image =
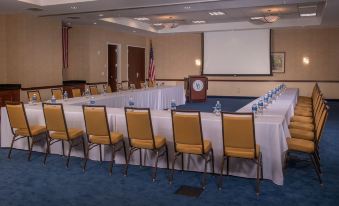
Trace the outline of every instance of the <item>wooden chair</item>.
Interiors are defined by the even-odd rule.
[[[174,159],[172,163],[172,170],[171,174],[169,178],[169,182],[172,183],[173,179],[174,168],[176,159],[181,155],[182,167],[182,171],[184,168],[184,154],[197,155],[203,158],[205,162],[204,171],[201,181],[201,185],[204,189],[206,184],[205,175],[207,171],[207,163],[211,161],[212,172],[214,175],[214,157],[212,143],[208,140],[204,140],[202,131],[201,122],[201,117],[199,111],[180,111],[180,112],[172,110],[171,114],[172,118],[173,137],[175,154]]]
[[[38,138],[40,135],[45,134],[46,136],[46,130],[45,126],[39,125],[29,125],[23,103],[6,103],[6,108],[10,124],[13,137],[8,155],[9,160],[11,157],[11,153],[13,148],[14,142],[18,140],[23,138],[27,138],[28,147],[29,151],[28,159],[30,162],[31,158],[31,155],[33,147],[34,144],[40,141]]]
[[[61,88],[55,88],[51,89],[52,96],[53,94],[56,99],[57,100],[62,100],[63,98],[63,93]]]
[[[64,141],[67,141],[69,144],[68,156],[67,157],[66,166],[68,169],[72,148],[82,144],[84,155],[86,158],[85,145],[84,137],[84,133],[81,129],[75,128],[68,128],[64,112],[63,105],[61,104],[55,104],[43,103],[43,111],[45,119],[46,127],[47,127],[48,135],[47,147],[45,155],[44,164],[46,164],[47,157],[50,152],[50,146],[56,143],[61,141],[63,154],[64,156]],[[78,141],[81,140],[81,142]]]
[[[112,152],[112,158],[110,167],[109,172],[111,176],[112,172],[112,169],[115,157],[115,153],[123,148],[126,163],[126,150],[125,143],[123,138],[123,134],[115,132],[111,132],[109,129],[107,114],[105,106],[91,106],[83,105],[83,112],[85,121],[87,138],[88,144],[87,150],[87,154],[83,170],[85,173],[88,158],[90,150],[99,145],[100,153],[100,162],[102,162],[102,145],[107,145],[111,148]]]
[[[82,96],[81,93],[81,89],[79,88],[72,88],[71,92],[72,90],[72,96],[75,97],[81,97]]]
[[[36,100],[37,102],[41,102],[41,96],[39,90],[31,90],[27,91],[28,100],[31,101],[32,101],[32,98],[35,94],[37,98]]]
[[[106,92],[108,93],[112,93],[112,89],[110,85],[106,85]]]
[[[156,157],[154,169],[152,177],[153,183],[156,179],[158,158],[164,155],[166,155],[167,170],[168,168],[168,150],[166,142],[166,138],[161,136],[154,136],[151,117],[149,108],[135,108],[125,107],[125,115],[129,142],[130,148],[125,170],[125,176],[127,176],[128,166],[131,156],[133,152],[139,150],[140,162],[140,166],[142,165],[142,161],[141,152],[142,149],[149,150],[155,153]]]
[[[223,171],[225,159],[226,159],[226,174],[229,175],[229,167],[230,157],[235,158],[240,158],[252,160],[257,164],[257,173],[256,194],[259,195],[260,191],[260,181],[263,177],[262,159],[262,155],[260,150],[260,146],[256,143],[254,122],[254,118],[253,113],[230,113],[222,112],[221,118],[222,122],[223,146],[223,156],[222,160],[220,176],[219,189],[221,189],[223,181],[222,182]]]
[[[93,85],[89,86],[89,88],[91,95],[98,95],[99,94],[98,90],[97,85]]]

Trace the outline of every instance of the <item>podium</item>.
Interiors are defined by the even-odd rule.
[[[202,102],[206,101],[207,97],[208,82],[208,78],[204,76],[190,76],[187,78],[185,78],[185,82],[186,98],[188,101],[189,102]]]

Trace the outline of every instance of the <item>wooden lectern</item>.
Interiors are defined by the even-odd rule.
[[[207,97],[208,82],[208,78],[204,76],[190,76],[187,78],[185,78],[185,83],[186,97],[189,103],[190,102],[202,102],[206,101]]]

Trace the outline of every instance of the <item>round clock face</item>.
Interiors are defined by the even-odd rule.
[[[198,91],[202,91],[204,87],[204,83],[200,80],[195,80],[193,83],[193,88],[194,90],[200,92]]]

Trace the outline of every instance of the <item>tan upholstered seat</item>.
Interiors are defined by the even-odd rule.
[[[291,122],[289,126],[290,129],[300,129],[312,131],[314,130],[314,125],[312,123],[296,122]]]
[[[204,163],[205,167],[203,175],[201,182],[201,186],[204,188],[206,184],[205,179],[207,164],[210,163],[212,173],[214,173],[214,156],[212,143],[208,140],[204,140],[201,123],[201,116],[199,111],[175,111],[171,111],[173,130],[173,137],[174,143],[175,157],[172,163],[172,172],[170,178],[170,183],[173,178],[174,168],[175,162],[178,156],[182,156],[182,171],[184,168],[184,154],[191,154],[198,155],[204,159]]]
[[[102,144],[107,145],[113,143],[111,144],[115,144],[122,140],[123,140],[123,135],[120,133],[110,132],[110,140],[112,141],[109,141],[109,137],[107,136],[102,136],[90,135],[89,138],[90,142],[97,144]]]
[[[63,154],[64,154],[64,141],[68,141],[69,145],[68,155],[66,163],[66,167],[68,167],[72,148],[79,145],[74,139],[81,139],[82,147],[83,147],[84,157],[86,156],[84,136],[82,130],[77,128],[68,128],[67,125],[65,116],[63,106],[62,104],[51,104],[43,103],[43,110],[45,118],[45,121],[49,137],[46,151],[45,155],[44,164],[46,164],[47,157],[50,151],[50,146],[55,143],[61,141]]]
[[[176,146],[178,152],[193,154],[203,154],[202,147],[202,145],[197,145],[183,144],[177,143]],[[210,151],[212,149],[212,145],[210,141],[208,140],[204,140],[204,150],[206,153]]]
[[[42,139],[37,138],[33,138],[39,135],[39,136],[44,133],[46,137],[46,129],[44,126],[38,125],[29,125],[23,103],[6,103],[6,108],[8,117],[10,124],[11,129],[13,136],[11,146],[8,154],[8,158],[11,158],[11,154],[13,147],[15,141],[22,138],[27,138],[28,146],[29,151],[28,160],[30,160],[32,151],[32,149],[35,143],[41,140]],[[31,137],[32,141],[29,141]]]
[[[128,170],[128,166],[131,156],[133,152],[139,150],[139,154],[140,166],[142,165],[142,149],[150,150],[156,154],[155,166],[153,172],[152,176],[152,180],[155,181],[157,172],[158,157],[162,156],[166,156],[167,170],[168,168],[168,150],[166,141],[165,137],[157,135],[158,136],[154,135],[151,116],[149,108],[129,108],[125,107],[125,115],[127,126],[128,135],[128,139],[130,144],[129,154],[128,159],[126,163],[125,174],[127,177]]]
[[[68,129],[69,139],[74,139],[78,137],[83,135],[83,131],[80,129],[74,128],[70,128]],[[66,132],[51,132],[50,135],[51,138],[56,139],[68,140]]]
[[[313,123],[313,118],[311,117],[298,116],[294,116],[291,118],[291,122],[300,122],[309,123]]]
[[[58,100],[64,99],[63,98],[63,93],[61,88],[57,88],[59,89],[51,89],[51,92],[54,97]]]
[[[126,152],[125,143],[123,138],[123,134],[116,132],[110,131],[108,121],[106,107],[104,106],[95,106],[83,105],[83,111],[86,128],[86,134],[88,142],[87,155],[85,159],[85,163],[83,169],[85,171],[90,150],[98,146],[99,148],[100,162],[102,162],[102,145],[106,145],[106,146],[110,147],[112,157],[109,169],[109,174],[111,175],[116,152],[123,149],[124,153],[125,161],[127,162],[126,156]]]
[[[289,129],[292,139],[293,138],[303,139],[313,141],[314,139],[314,133],[313,131],[309,131],[300,129]]]
[[[253,149],[239,148],[225,147],[225,155],[228,156],[240,158],[244,158],[251,159],[258,158],[260,154],[260,146],[258,145],[256,145],[256,150]],[[253,153],[257,152],[256,153],[256,154]]]
[[[289,150],[299,151],[303,152],[310,153],[314,152],[314,142],[312,141],[302,139],[292,138],[287,138],[287,142]]]
[[[144,149],[153,149],[153,141],[151,140],[133,139],[131,139],[131,144],[132,146]],[[159,136],[155,136],[154,138],[155,142],[155,148],[158,149],[162,147],[166,144],[166,139],[163,137]]]
[[[30,128],[32,136],[36,136],[38,135],[46,132],[46,127],[44,126],[37,125],[34,125],[30,126]],[[30,136],[29,133],[28,129],[18,129],[14,131],[16,135],[26,136]]]
[[[297,105],[295,108],[295,112],[297,110],[307,112],[312,112],[313,110],[313,109],[312,105],[307,106],[301,105]]]
[[[94,86],[89,86],[90,91],[91,95],[98,95],[99,94],[98,89],[96,85],[92,85]]]
[[[72,96],[75,97],[81,97],[82,96],[81,93],[81,89],[77,88],[72,88]]]
[[[295,110],[294,113],[295,115],[300,116],[309,117],[313,117],[313,116],[312,112],[299,110]]]

